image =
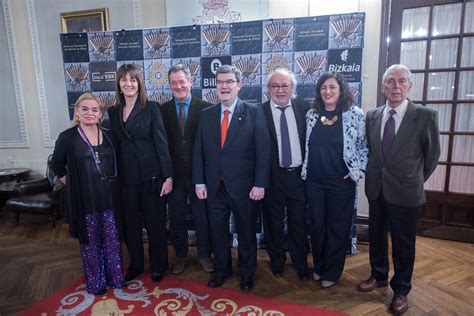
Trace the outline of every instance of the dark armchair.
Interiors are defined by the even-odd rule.
[[[20,214],[27,213],[42,215],[48,215],[53,227],[55,227],[56,219],[62,217],[62,212],[64,203],[65,187],[57,178],[51,170],[49,166],[51,161],[51,154],[48,158],[48,166],[46,172],[46,177],[38,180],[23,182],[16,184],[13,190],[15,197],[8,199],[5,205],[5,209],[15,213],[16,223],[19,224],[20,218]]]

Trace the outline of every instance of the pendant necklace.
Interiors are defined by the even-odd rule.
[[[323,125],[326,126],[331,126],[337,121],[338,117],[337,115],[336,115],[330,119],[329,120],[326,116],[322,115],[320,120]]]
[[[94,146],[92,147],[95,149],[93,155],[94,160],[97,165],[100,165],[99,150],[100,137],[99,126],[98,129],[98,135],[97,140],[98,138],[97,144],[98,145],[94,148]]]
[[[106,133],[102,133],[104,139],[109,143],[111,147],[113,152],[113,156],[114,166],[113,174],[107,174],[102,171],[100,166],[101,162],[100,163],[99,152],[100,132],[100,128],[101,127],[97,126],[98,132],[98,136],[97,151],[94,150],[93,147],[80,125],[78,125],[78,130],[81,137],[86,143],[88,145],[90,153],[91,153],[93,158],[96,169],[101,178],[102,179],[106,179],[112,181],[117,175],[117,164],[115,150],[113,144],[109,138]]]

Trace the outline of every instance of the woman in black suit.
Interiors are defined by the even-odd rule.
[[[115,106],[110,108],[108,112],[112,130],[119,144],[118,163],[120,180],[122,191],[123,214],[126,242],[130,257],[130,263],[125,277],[126,281],[133,280],[144,271],[144,252],[142,240],[142,229],[144,224],[148,235],[151,277],[154,282],[159,282],[168,268],[168,262],[166,232],[166,216],[164,196],[172,191],[172,167],[166,135],[158,103],[148,101],[144,82],[141,74],[141,70],[137,65],[125,64],[118,69],[116,76],[116,99]]]

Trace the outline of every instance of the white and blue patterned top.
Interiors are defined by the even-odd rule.
[[[349,175],[353,181],[358,182],[364,175],[368,160],[368,153],[367,142],[365,132],[365,116],[363,112],[359,107],[351,106],[347,111],[342,113],[343,137],[343,141],[344,145],[343,150],[343,159],[349,171]],[[319,118],[319,116],[314,109],[310,109],[306,115],[306,133],[305,158],[303,164],[301,177],[306,180],[307,175],[309,140],[314,126]]]

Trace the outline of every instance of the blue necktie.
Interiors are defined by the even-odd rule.
[[[382,141],[382,149],[384,160],[387,156],[391,146],[395,138],[395,121],[393,117],[393,116],[397,112],[393,109],[389,111],[390,116],[386,122],[384,129]]]
[[[282,111],[280,118],[281,145],[282,159],[282,165],[284,168],[288,168],[292,165],[291,147],[289,134],[288,125],[285,113],[285,110],[289,107],[287,106],[283,107],[277,107],[278,109]]]

